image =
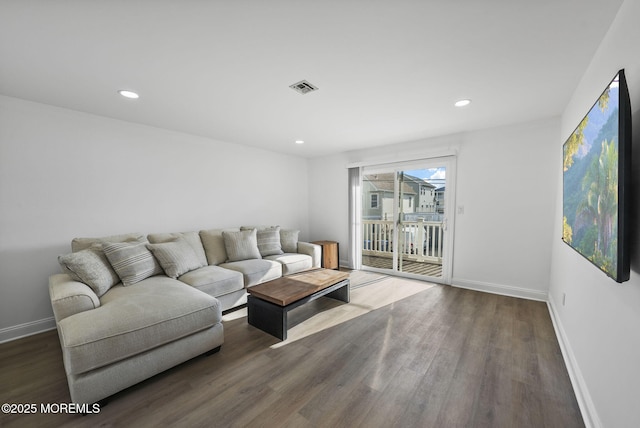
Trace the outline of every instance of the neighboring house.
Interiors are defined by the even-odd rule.
[[[380,174],[372,174],[363,176],[363,185],[362,190],[363,198],[362,213],[363,219],[376,220],[392,220],[394,208],[394,173],[384,173]],[[402,187],[403,212],[408,213],[413,213],[416,207],[417,193],[408,183],[404,183]]]
[[[435,186],[423,179],[406,174],[402,174],[401,180],[408,185],[411,186],[417,195],[416,206],[415,210],[412,212],[421,213],[431,213],[435,212],[436,203],[435,202]]]
[[[389,220],[393,219],[394,202],[393,198],[394,188],[394,173],[364,175],[363,180],[363,205],[362,209],[363,219],[376,220]],[[435,186],[422,179],[404,173],[401,177],[401,190],[403,203],[401,211],[414,217],[420,213],[432,214],[437,212],[437,196]],[[441,196],[442,204],[444,203],[444,192]]]

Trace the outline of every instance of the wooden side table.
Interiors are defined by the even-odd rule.
[[[321,241],[315,241],[311,243],[315,244],[320,245],[322,249],[321,262],[321,267],[328,269],[339,269],[339,247],[338,242],[334,241],[328,241],[325,240]]]

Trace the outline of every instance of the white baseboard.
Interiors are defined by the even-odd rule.
[[[499,284],[483,282],[457,278],[453,278],[451,286],[468,289],[513,297],[523,298],[525,299],[547,302],[547,292]]]
[[[578,365],[562,324],[557,314],[555,302],[549,294],[547,302],[553,325],[570,378],[583,418],[586,428],[601,428],[602,425],[580,369]]]
[[[0,343],[12,341],[21,338],[32,335],[51,330],[56,328],[55,321],[56,320],[52,317],[44,319],[25,323],[18,325],[0,329]]]

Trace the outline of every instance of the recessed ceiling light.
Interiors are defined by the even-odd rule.
[[[132,91],[126,90],[119,90],[118,92],[121,96],[132,99],[138,99],[139,97],[140,96],[136,93]]]
[[[456,101],[454,105],[457,107],[463,107],[468,105],[472,102],[471,101],[470,99],[461,99],[463,100]]]
[[[296,140],[295,143],[298,144],[304,144],[304,141],[302,140]]]

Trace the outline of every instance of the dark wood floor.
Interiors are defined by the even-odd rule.
[[[199,357],[115,395],[99,414],[80,415],[58,414],[12,415],[0,414],[0,426],[9,427],[213,426],[300,427],[576,427],[584,426],[545,304],[438,285],[416,290],[376,309],[370,302],[377,294],[388,297],[412,282],[395,277],[353,290],[350,305],[323,298],[303,308],[288,342],[282,342],[248,325],[241,311],[225,319],[225,345],[217,355]],[[0,345],[0,403],[67,403],[69,399],[56,331]],[[324,329],[317,326],[335,315],[341,322]],[[357,310],[357,315],[349,319],[348,312]]]

